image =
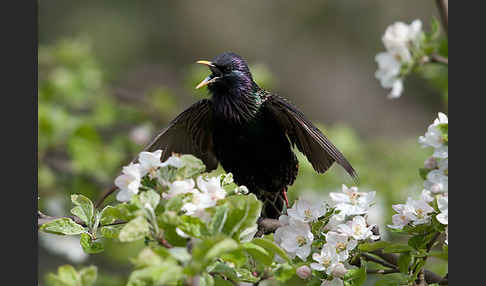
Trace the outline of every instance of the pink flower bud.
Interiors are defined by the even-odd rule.
[[[311,276],[311,270],[308,266],[304,265],[296,269],[296,274],[302,279],[309,279]]]
[[[425,160],[424,165],[425,168],[428,169],[436,169],[438,166],[437,160],[433,157],[429,157],[429,158]]]
[[[338,277],[342,278],[346,274],[347,270],[343,264],[341,263],[337,263],[333,268],[331,273],[334,277]]]

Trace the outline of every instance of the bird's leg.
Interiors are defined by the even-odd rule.
[[[286,192],[287,190],[287,189],[285,186],[282,191],[283,195],[286,205],[287,208],[289,208],[289,204]]]

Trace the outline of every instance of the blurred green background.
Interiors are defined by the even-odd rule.
[[[377,67],[373,57],[384,48],[380,38],[387,26],[397,21],[410,22],[417,18],[423,20],[425,31],[429,28],[432,17],[439,17],[434,1],[413,0],[405,1],[301,1],[137,1],[118,0],[92,1],[52,1],[39,1],[39,96],[38,180],[39,209],[50,215],[67,215],[70,208],[69,193],[82,193],[94,200],[110,185],[122,165],[130,161],[159,130],[165,127],[170,120],[192,103],[207,96],[207,90],[194,90],[194,86],[208,74],[208,70],[193,63],[199,59],[210,59],[223,51],[234,51],[247,59],[256,80],[262,87],[272,90],[289,99],[325,132],[343,152],[360,174],[359,188],[364,191],[377,190],[377,203],[368,220],[377,223],[387,239],[400,239],[385,232],[385,225],[391,222],[391,203],[404,202],[407,196],[420,194],[423,185],[417,171],[432,151],[420,148],[417,141],[440,110],[447,113],[447,69],[431,66],[421,71],[423,76],[412,75],[406,79],[403,97],[390,101],[374,76]],[[43,284],[45,274],[66,263],[79,265],[97,264],[101,275],[97,285],[123,285],[131,268],[130,258],[135,256],[144,244],[109,243],[103,255],[84,255],[77,241],[39,233],[39,282]],[[340,190],[341,184],[353,185],[353,181],[337,166],[322,176],[317,174],[301,155],[300,175],[288,194],[292,199],[305,190],[323,193]],[[430,268],[444,275],[446,265],[430,258]]]

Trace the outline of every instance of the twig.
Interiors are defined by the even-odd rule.
[[[114,185],[113,184],[110,188],[103,192],[102,196],[97,200],[95,206],[96,208],[100,208],[105,199],[117,189],[118,188]]]
[[[448,279],[443,278],[439,275],[433,272],[428,270],[424,270],[424,274],[426,282],[429,284],[438,283],[441,285],[448,285]],[[398,257],[394,254],[389,253],[385,253],[381,250],[378,250],[371,252],[389,263],[394,265],[398,265]]]
[[[372,270],[367,270],[367,274],[385,274],[398,273],[401,272],[397,269],[390,269],[386,270],[382,269],[376,269]]]
[[[86,227],[86,225],[81,219],[76,216],[72,216],[56,217],[46,215],[39,211],[38,212],[38,227],[39,227],[54,220],[62,218],[67,218],[71,219],[78,224],[83,226]],[[126,222],[127,221],[120,220],[116,220],[116,221],[110,224],[105,225],[103,226],[108,226],[121,224],[125,224]]]
[[[428,61],[434,63],[438,63],[446,65],[448,65],[448,58],[446,58],[442,56],[435,54],[431,54],[428,60]]]
[[[389,268],[396,270],[399,268],[396,265],[384,260],[378,259],[366,253],[362,253],[361,256],[363,256],[367,261],[371,261],[382,265]]]
[[[436,0],[436,4],[437,4],[441,19],[442,25],[447,36],[448,34],[448,0]]]
[[[255,235],[256,237],[260,237],[264,234],[270,233],[275,231],[277,228],[281,226],[281,224],[279,220],[275,219],[263,218],[259,218],[257,222],[258,226],[258,230],[256,234]]]

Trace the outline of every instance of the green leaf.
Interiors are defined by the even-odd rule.
[[[82,269],[81,269],[79,273],[81,277],[81,281],[83,286],[93,286],[97,279],[97,267],[95,266],[89,266]]]
[[[121,215],[121,214],[120,210],[112,206],[106,206],[101,212],[101,217],[100,221],[101,225],[106,225],[114,223],[117,219],[120,219]]]
[[[238,248],[238,244],[233,239],[222,236],[218,236],[216,237],[211,237],[197,243],[194,247],[192,251],[193,258],[190,269],[194,274],[197,273],[209,264],[214,259],[224,254],[235,250]]]
[[[66,282],[69,283],[74,283],[78,281],[79,279],[79,275],[73,266],[69,265],[63,265],[58,268],[58,276],[61,280]]]
[[[99,253],[104,251],[104,247],[102,242],[97,241],[93,241],[91,236],[87,233],[83,233],[82,235],[81,233],[80,243],[84,251],[89,254],[94,254]]]
[[[169,260],[162,263],[162,264],[150,266],[142,269],[133,271],[130,276],[128,281],[127,286],[154,285],[161,285],[176,284],[183,276],[183,271],[182,267],[178,266],[174,261]]]
[[[92,227],[92,225],[94,218],[94,206],[90,199],[80,194],[72,194],[71,197],[72,202],[77,206],[72,209],[71,208],[71,213],[75,215],[85,222],[87,226]]]
[[[193,155],[185,154],[180,157],[182,163],[182,167],[178,169],[177,174],[177,175],[182,177],[183,178],[189,178],[201,173],[204,172],[206,168],[202,161]]]
[[[190,236],[192,237],[201,238],[210,234],[205,223],[201,221],[198,217],[184,215],[180,217],[181,223],[178,227],[184,232]]]
[[[162,264],[164,260],[159,254],[154,251],[149,247],[144,247],[137,256],[136,258],[131,258],[130,260],[133,265],[137,268],[143,268],[151,266],[158,265]]]
[[[47,277],[47,281],[48,285],[53,286],[92,286],[95,282],[97,278],[97,267],[93,266],[86,267],[80,270],[79,273],[70,265],[65,265],[58,267],[58,274],[49,273]]]
[[[172,257],[183,264],[187,264],[191,259],[192,257],[190,253],[188,252],[187,247],[173,247],[169,249],[168,250],[168,251]]]
[[[207,273],[203,273],[200,278],[199,281],[199,286],[213,286],[215,285],[214,278],[210,275]]]
[[[391,273],[393,274],[389,274],[383,275],[383,277],[375,283],[375,286],[391,286],[404,285],[408,285],[408,276],[404,274],[400,273]]]
[[[84,227],[78,224],[71,219],[69,218],[60,218],[52,221],[48,223],[43,224],[39,229],[45,232],[56,234],[69,235],[77,235],[86,232]]]
[[[215,276],[214,278],[215,286],[233,286],[235,285],[231,282],[222,278],[219,276]]]
[[[153,190],[149,190],[147,191],[141,192],[138,197],[139,197],[140,203],[143,205],[140,207],[145,207],[146,204],[150,205],[153,210],[155,210],[158,205],[160,201],[160,195],[156,192]]]
[[[100,229],[102,236],[106,238],[114,239],[118,239],[119,237],[120,232],[123,226],[124,225],[113,225],[111,226],[105,226]]]
[[[215,208],[215,212],[209,224],[209,229],[212,235],[213,234],[217,234],[222,232],[222,229],[226,221],[228,214],[229,206],[228,204],[225,204],[218,206]]]
[[[284,264],[279,264],[279,266],[275,269],[274,273],[275,279],[281,282],[285,282],[292,278],[295,274],[296,276],[296,269],[288,263],[282,263]]]
[[[238,275],[234,268],[231,267],[224,263],[217,263],[212,267],[208,267],[208,269],[207,271],[211,273],[217,273],[222,276],[226,278],[228,278],[235,281],[238,280]]]
[[[352,269],[348,270],[343,278],[345,286],[359,286],[363,285],[366,280],[366,267],[362,267],[358,269]]]
[[[360,251],[367,252],[371,252],[380,249],[384,248],[390,245],[390,243],[385,241],[376,241],[378,242],[364,243],[360,244],[358,247]]]
[[[234,195],[223,200],[229,204],[229,209],[226,221],[221,232],[239,241],[241,233],[245,231],[248,228],[254,227],[258,218],[259,218],[261,211],[262,203],[258,200],[254,194],[249,195]]]
[[[413,248],[408,245],[400,244],[390,244],[384,248],[383,251],[386,253],[396,253],[409,252],[413,250]]]
[[[121,230],[119,234],[119,240],[122,242],[128,242],[135,241],[141,239],[142,239],[149,234],[150,230],[150,226],[148,222],[147,222],[145,218],[140,216],[128,222]]]
[[[273,256],[266,250],[262,247],[258,245],[251,242],[241,244],[241,248],[244,250],[256,260],[256,261],[261,263],[265,265],[271,265],[273,261]]]
[[[419,174],[422,179],[425,180],[427,179],[427,174],[432,170],[425,168],[419,168]]]
[[[261,238],[256,238],[251,241],[251,243],[255,244],[262,247],[263,248],[272,254],[272,260],[274,259],[274,255],[277,255],[288,262],[291,262],[291,260],[288,256],[287,253],[278,246],[271,241],[267,239]]]
[[[404,274],[408,274],[409,267],[412,260],[412,256],[410,252],[404,252],[402,253],[401,253],[398,259],[398,265],[400,272]]]

